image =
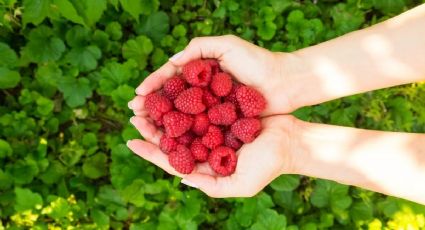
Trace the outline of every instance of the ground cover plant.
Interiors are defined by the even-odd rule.
[[[192,37],[209,35],[234,34],[274,51],[292,51],[319,43],[352,31],[366,27],[396,15],[425,1],[421,0],[321,0],[317,1],[285,0],[175,0],[0,0],[0,229],[268,229],[425,229],[425,207],[417,204],[329,181],[294,175],[282,175],[253,198],[211,199],[199,191],[180,184],[180,179],[171,176],[130,152],[125,145],[127,140],[141,137],[128,121],[132,115],[126,103],[134,97],[134,88],[151,72],[163,64],[172,55],[183,49]],[[294,114],[303,120],[389,131],[425,132],[425,83],[416,83],[357,95],[298,110]]]

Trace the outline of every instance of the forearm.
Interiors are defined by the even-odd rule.
[[[424,4],[396,17],[371,27],[344,35],[338,38],[294,52],[289,62],[295,62],[294,67],[283,66],[282,69],[290,68],[284,71],[293,75],[287,79],[287,85],[291,87],[286,90],[293,104],[302,106],[316,104],[345,96],[351,95],[376,89],[425,80],[425,4]]]
[[[420,203],[425,204],[425,134],[414,134],[390,132],[374,131],[327,125],[309,123],[301,121],[296,121],[296,151],[292,164],[294,173],[303,175],[332,180],[345,184],[352,185],[389,195],[400,197]]]

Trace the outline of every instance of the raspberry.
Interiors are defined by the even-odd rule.
[[[196,134],[200,136],[204,135],[208,130],[209,125],[210,123],[208,117],[209,116],[205,113],[202,113],[195,115],[194,120],[192,127],[192,131]]]
[[[224,137],[224,144],[229,147],[233,148],[234,150],[238,150],[242,145],[242,144],[233,134],[230,130],[229,130],[225,132]]]
[[[218,98],[212,94],[209,90],[205,89],[204,88],[203,96],[203,100],[204,106],[205,104],[207,108],[211,108],[211,107],[220,103],[220,102],[219,98]]]
[[[193,87],[183,91],[174,101],[174,104],[177,109],[184,113],[192,114],[196,114],[200,113],[204,111],[206,107],[205,106],[202,102],[203,90],[197,87]]]
[[[209,152],[208,148],[203,145],[201,140],[200,138],[196,138],[192,143],[190,147],[191,152],[193,156],[196,161],[203,162],[207,161],[209,153]]]
[[[145,104],[144,105],[150,116],[154,121],[160,121],[163,115],[173,109],[172,103],[165,97],[163,96],[159,93],[157,91],[146,96]]]
[[[175,100],[180,93],[184,90],[186,89],[186,84],[184,80],[177,76],[174,76],[166,81],[164,84],[163,88],[163,92],[166,97],[171,100]]]
[[[191,132],[189,131],[180,136],[176,138],[178,143],[182,145],[189,146],[192,142],[195,137],[195,135]]]
[[[227,95],[231,92],[232,88],[232,81],[230,75],[226,73],[222,72],[214,75],[213,76],[211,82],[210,87],[213,93],[217,96],[218,96],[222,97]]]
[[[170,137],[179,137],[191,128],[193,121],[193,120],[190,115],[175,111],[170,111],[172,112],[169,112],[163,116],[163,123],[165,130],[166,134]]]
[[[243,85],[239,84],[235,83],[236,84],[233,84],[232,88],[229,94],[229,96],[228,94],[226,98],[225,96],[225,101],[231,102],[232,103],[236,106],[238,106],[237,97],[236,99],[236,94],[237,90]]]
[[[237,157],[234,150],[231,148],[224,146],[220,146],[211,151],[210,155],[209,156],[208,161],[212,169],[217,173],[223,176],[227,176],[231,174],[235,171],[237,162]]]
[[[261,93],[260,93],[254,89],[247,86],[240,86],[236,91],[236,97],[240,108],[242,112],[245,117],[252,117],[257,116],[265,109],[266,103],[265,99],[264,98]]]
[[[159,148],[165,153],[170,153],[171,151],[175,151],[177,147],[178,143],[174,138],[169,137],[165,134],[163,135],[162,135],[160,139]]]
[[[170,152],[168,158],[170,165],[178,172],[184,174],[188,174],[192,172],[195,166],[195,160],[192,155],[189,149],[183,145],[178,145],[175,151]]]
[[[231,131],[233,135],[234,135],[240,140],[245,143],[249,143],[253,141],[259,134],[261,130],[261,121],[255,118],[242,118],[238,120],[231,126]]]
[[[211,76],[213,76],[219,72],[221,71],[220,68],[219,63],[214,59],[208,59],[204,60],[206,62],[210,65],[211,69]]]
[[[213,149],[218,146],[222,144],[223,144],[224,141],[222,132],[220,128],[216,126],[212,125],[210,125],[208,129],[208,131],[202,138],[202,144],[208,148],[211,149]]]
[[[206,62],[203,60],[199,59],[190,62],[183,66],[182,70],[182,74],[186,81],[193,86],[195,86],[204,87],[208,85],[211,79],[211,65]]]
[[[230,125],[234,123],[236,121],[237,117],[235,106],[231,103],[229,102],[225,102],[225,103],[217,105],[209,109],[208,113],[208,117],[211,123],[217,125]]]

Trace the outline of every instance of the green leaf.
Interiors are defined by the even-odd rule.
[[[12,164],[7,165],[6,170],[6,172],[10,174],[14,179],[15,184],[23,185],[24,184],[28,184],[32,182],[35,176],[39,173],[39,169],[36,162],[34,160],[26,159],[24,160],[19,160]]]
[[[0,68],[1,66],[8,67],[13,67],[16,65],[17,57],[17,56],[14,50],[10,48],[7,44],[0,42],[0,53],[3,55],[0,55]],[[1,83],[0,85],[1,87]]]
[[[14,191],[16,196],[15,201],[14,207],[15,211],[20,212],[27,210],[31,210],[37,206],[41,206],[43,204],[43,200],[40,194],[32,192],[30,189],[25,189],[17,187],[16,187]]]
[[[24,10],[22,18],[23,23],[24,27],[29,23],[32,23],[36,25],[40,24],[48,15],[51,1],[49,0],[24,0],[23,3]]]
[[[354,222],[363,221],[368,221],[372,219],[373,217],[373,213],[372,204],[367,204],[362,202],[358,202],[354,204],[353,205],[350,210],[350,215]]]
[[[29,41],[24,48],[25,55],[28,56],[31,61],[39,63],[45,62],[54,61],[58,60],[62,55],[65,50],[65,45],[61,39],[53,35],[53,31],[49,28],[45,26],[40,26],[31,31],[29,37]]]
[[[132,59],[138,62],[139,67],[142,69],[146,68],[148,55],[153,51],[153,45],[151,41],[148,37],[142,35],[140,36],[139,36],[134,39],[128,40],[123,46],[123,57],[127,59]]]
[[[90,157],[84,161],[83,168],[83,172],[85,176],[92,179],[96,179],[105,175],[106,175],[107,171],[107,164],[106,166],[107,159],[106,155],[101,153],[99,153]]]
[[[406,4],[404,0],[373,0],[374,7],[381,11],[385,14],[393,15],[399,13],[403,11]]]
[[[53,184],[59,182],[60,179],[66,174],[67,170],[61,162],[54,160],[50,162],[48,167],[45,172],[44,172],[40,175],[40,179],[46,184]]]
[[[348,195],[348,191],[349,187],[332,181],[322,180],[318,179],[320,180],[316,180],[316,184],[314,188],[313,192],[311,196],[311,203],[315,206],[321,208],[328,206],[332,208],[334,211],[343,210],[347,208],[351,205],[352,200],[350,196]]]
[[[92,93],[90,86],[89,80],[85,78],[80,78],[76,79],[71,77],[67,77],[59,80],[58,85],[58,89],[63,93],[66,103],[72,108],[86,104],[85,103],[87,98],[91,97]]]
[[[257,216],[257,221],[254,223],[250,229],[255,230],[280,230],[285,229],[286,225],[286,217],[283,215],[279,215],[275,210],[269,209],[267,209],[263,211]]]
[[[144,190],[144,186],[145,182],[143,180],[139,179],[134,181],[133,182],[133,183],[125,188],[121,193],[124,200],[133,204],[137,207],[143,207],[144,203],[145,203]]]
[[[94,70],[97,66],[97,60],[101,58],[101,50],[96,46],[85,46],[87,47],[82,47],[74,48],[65,56],[65,60],[72,65],[78,67],[80,71],[87,71]]]
[[[71,208],[67,201],[63,198],[62,197],[58,197],[58,198],[51,202],[49,205],[50,208],[47,214],[50,217],[56,220],[60,221],[61,218],[64,218],[68,216],[71,211]]]
[[[272,39],[276,33],[277,27],[275,23],[271,21],[263,21],[261,24],[257,25],[258,29],[257,34],[263,39],[267,41]]]
[[[127,85],[121,85],[115,90],[111,93],[111,96],[116,105],[123,108],[127,108],[128,102],[135,96],[134,93],[135,89],[134,88]]]
[[[110,36],[112,40],[119,40],[121,39],[123,34],[122,31],[122,27],[119,23],[114,21],[114,22],[109,23],[106,27],[105,32]]]
[[[139,19],[139,15],[142,14],[148,15],[154,12],[158,9],[159,5],[159,1],[157,0],[120,0],[121,5],[126,12],[128,12],[137,22]]]
[[[8,142],[2,139],[0,139],[0,159],[3,158],[8,157],[6,156],[11,156],[13,152],[13,151],[11,147]]]
[[[270,185],[274,190],[279,191],[290,191],[294,190],[299,186],[300,182],[300,177],[297,175],[281,175],[273,181]]]
[[[54,102],[51,100],[47,98],[43,97],[39,97],[36,101],[37,107],[37,112],[43,116],[46,116],[50,114],[53,110],[54,106]]]
[[[91,211],[91,217],[94,221],[98,227],[108,227],[110,222],[110,220],[109,216],[102,211],[97,209],[95,209]]]
[[[68,0],[54,0],[54,4],[57,5],[58,9],[62,16],[71,21],[78,24],[85,25],[84,19],[80,16],[72,3]]]
[[[21,79],[19,72],[10,70],[6,68],[2,67],[0,67],[0,89],[5,89],[12,88],[16,87],[19,83]]]
[[[107,1],[105,0],[94,0],[86,1],[88,0],[83,0],[85,4],[85,15],[87,24],[90,26],[94,25],[97,21],[98,22],[102,15],[105,10],[106,10],[107,6]]]
[[[157,11],[159,12],[155,12],[148,16],[142,18],[141,23],[138,24],[135,29],[137,33],[137,34],[141,34],[145,35],[149,37],[154,41],[158,43],[166,36],[169,31],[169,18],[168,16],[165,12],[161,11]],[[183,33],[181,27],[177,26],[177,27],[180,32],[180,34]]]
[[[14,179],[9,173],[5,172],[4,171],[0,169],[0,190],[5,190],[9,188],[13,185],[13,181]]]

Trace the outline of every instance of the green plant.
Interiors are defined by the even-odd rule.
[[[417,0],[394,0],[298,1],[286,0],[246,1],[224,0],[205,1],[197,0],[18,0],[0,0],[0,229],[110,229],[285,229],[353,229],[358,228],[381,229],[425,229],[425,207],[405,201],[332,182],[294,175],[282,175],[255,197],[240,199],[209,199],[199,191],[180,185],[179,179],[172,177],[130,152],[124,143],[140,136],[128,121],[131,113],[126,104],[134,95],[134,89],[148,74],[165,62],[173,54],[183,49],[190,39],[196,36],[225,34],[231,33],[275,51],[291,51],[318,43],[357,29],[366,27],[402,12],[422,2]],[[305,120],[383,130],[425,132],[425,84],[417,83],[358,95],[298,110],[295,115]]]

